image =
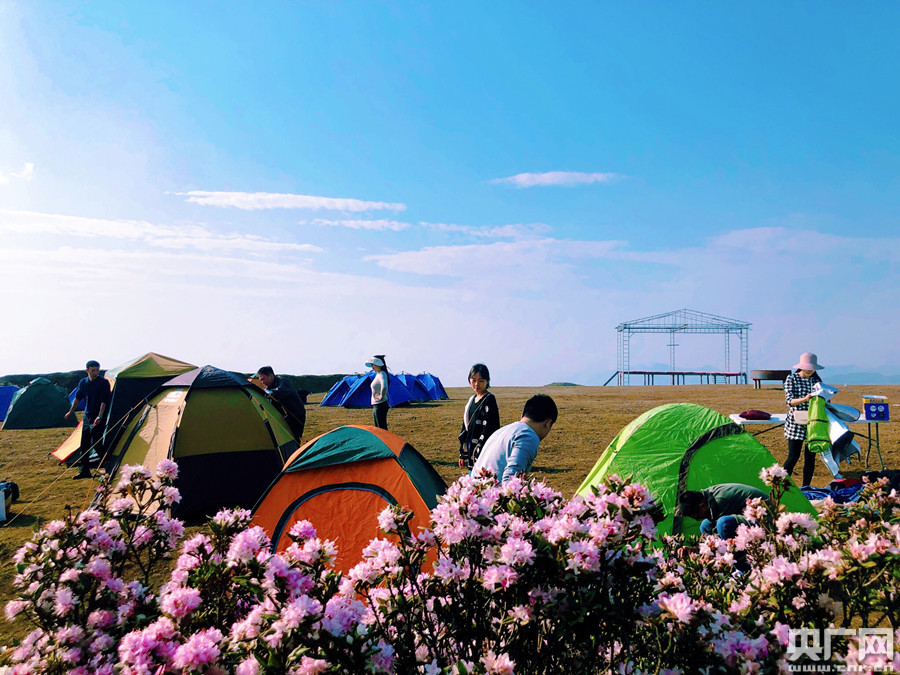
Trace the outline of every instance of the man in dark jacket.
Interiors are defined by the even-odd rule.
[[[733,539],[739,524],[746,524],[746,520],[742,515],[748,501],[755,498],[768,499],[768,494],[761,490],[748,485],[737,483],[723,483],[698,491],[685,491],[680,501],[682,515],[701,521],[700,529],[702,534],[716,534],[723,539]]]
[[[271,366],[263,366],[257,371],[257,376],[265,388],[266,392],[279,410],[289,426],[298,443],[302,443],[302,437],[305,425],[306,413],[304,403],[296,389],[287,379],[276,376]]]
[[[86,363],[86,376],[79,381],[72,406],[64,417],[68,419],[81,401],[85,401],[80,450],[80,472],[72,478],[77,479],[91,478],[90,467],[90,456],[92,448],[101,456],[101,444],[103,433],[103,424],[110,398],[111,388],[108,380],[100,376],[100,365],[96,360],[91,360]]]

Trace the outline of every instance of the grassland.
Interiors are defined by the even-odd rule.
[[[782,389],[772,386],[757,390],[745,385],[692,385],[684,386],[585,387],[569,386],[529,387],[495,387],[503,425],[517,420],[525,400],[535,392],[553,395],[560,409],[559,421],[542,445],[533,472],[568,497],[573,494],[604,448],[629,421],[657,405],[674,402],[694,402],[727,414],[752,408],[781,413],[785,408]],[[11,507],[10,520],[0,531],[0,605],[12,597],[13,554],[42,522],[61,517],[67,504],[79,509],[88,504],[92,488],[88,481],[71,481],[74,470],[62,468],[50,454],[71,432],[70,428],[0,431],[0,480],[14,480],[20,487],[21,499]],[[461,387],[447,390],[451,400],[418,404],[389,411],[388,426],[419,450],[448,483],[459,477],[457,436],[461,423],[463,407],[470,391]],[[310,439],[342,424],[371,424],[371,411],[317,407],[323,394],[311,395],[305,439]],[[900,421],[880,425],[881,452],[886,468],[900,468]],[[876,393],[888,396],[890,400],[900,404],[900,386],[853,386],[842,387],[834,402],[861,407],[862,393]],[[779,462],[786,458],[786,444],[779,428],[758,437]],[[0,644],[7,643],[10,637],[22,635],[23,627],[0,623]],[[814,485],[825,486],[831,477],[823,463],[817,463]],[[862,461],[844,471],[844,476],[857,477],[866,469]],[[869,455],[869,469],[881,468],[874,447]],[[852,431],[866,433],[866,425],[852,425]],[[864,459],[868,441],[860,439]],[[892,415],[898,418],[898,406],[891,404]]]

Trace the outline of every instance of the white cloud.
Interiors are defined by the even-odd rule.
[[[386,219],[367,220],[359,219],[345,219],[339,220],[316,219],[308,221],[298,221],[298,224],[305,225],[312,225],[338,227],[343,227],[356,230],[391,231],[398,231],[406,229],[410,226],[409,223]]]
[[[579,258],[613,258],[624,242],[614,241],[575,241],[544,238],[505,242],[451,246],[433,246],[414,251],[380,255],[371,255],[364,258],[392,271],[408,272],[426,275],[444,275],[457,277],[484,276],[506,276],[508,268],[517,268],[523,271],[523,276],[509,279],[513,284],[530,278],[537,279],[532,270],[540,269],[540,276],[545,280],[550,265],[566,265]]]
[[[186,197],[188,202],[209,206],[228,207],[246,210],[286,209],[331,210],[346,212],[365,212],[377,210],[386,210],[398,212],[406,210],[406,204],[396,203],[366,201],[350,198],[335,198],[305,195],[257,192],[255,193],[239,192],[193,191],[174,193]]]
[[[577,185],[597,183],[610,183],[623,177],[619,174],[613,173],[594,173],[559,171],[538,173],[521,173],[509,177],[493,179],[489,182],[496,184],[510,184],[520,188],[543,186]]]
[[[209,251],[239,251],[255,255],[304,252],[309,253],[322,252],[321,248],[313,245],[271,240],[253,234],[233,233],[219,234],[201,226],[193,225],[157,225],[145,221],[101,219],[23,211],[0,210],[0,232],[34,235],[45,234],[57,237],[66,236],[104,240],[136,240],[151,246],[169,249]]]
[[[10,182],[10,178],[16,178],[28,181],[33,180],[35,173],[34,169],[35,165],[31,162],[26,162],[21,171],[5,174],[0,171],[0,184],[7,184]]]
[[[519,224],[509,224],[497,226],[479,227],[456,224],[420,222],[419,224],[428,229],[441,232],[457,232],[479,238],[516,239],[528,239],[540,237],[549,233],[552,229],[545,223]]]

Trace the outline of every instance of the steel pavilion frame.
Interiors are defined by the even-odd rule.
[[[747,384],[749,353],[749,337],[750,323],[687,309],[681,309],[675,311],[620,323],[617,327],[617,372],[619,385],[630,385],[630,338],[636,334],[670,334],[669,357],[670,372],[675,373],[675,360],[676,334],[724,334],[725,372],[730,371],[730,337],[736,334],[740,340],[740,371],[738,375]]]

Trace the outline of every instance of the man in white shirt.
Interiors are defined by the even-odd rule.
[[[539,444],[549,433],[558,416],[557,406],[550,396],[540,394],[531,397],[525,404],[520,421],[504,426],[492,434],[484,446],[478,459],[471,470],[472,475],[476,475],[483,469],[487,469],[496,475],[502,483],[517,474],[529,472],[536,457]]]

